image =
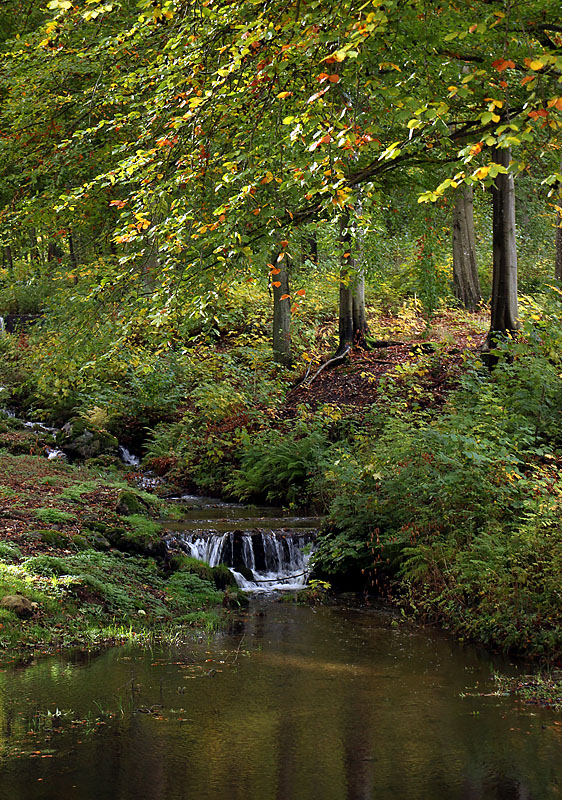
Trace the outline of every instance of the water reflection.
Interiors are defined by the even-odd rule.
[[[50,659],[23,670],[0,672],[0,800],[45,800],[56,797],[104,800],[334,800],[501,800],[550,800],[562,792],[562,726],[554,713],[521,707],[510,698],[460,695],[468,690],[490,691],[491,656],[478,649],[457,646],[447,638],[393,627],[386,614],[342,609],[311,609],[274,604],[254,607],[230,634],[190,643],[171,651],[145,652],[115,649],[82,663]],[[73,709],[58,730],[28,734],[35,712],[58,709]],[[91,731],[83,723],[73,728],[71,720],[89,716]],[[111,710],[114,716],[100,720],[100,713]]]

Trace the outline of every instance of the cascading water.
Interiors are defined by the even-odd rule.
[[[269,591],[281,589],[298,589],[306,585],[308,574],[308,568],[314,536],[309,532],[298,534],[268,530],[259,532],[253,531],[235,531],[219,534],[185,533],[177,537],[176,541],[190,556],[214,566],[225,564],[230,568],[239,586],[247,591]]]
[[[317,519],[311,518],[281,517],[279,510],[248,508],[187,496],[183,500],[189,509],[187,522],[177,524],[170,541],[189,555],[212,566],[223,564],[229,567],[240,587],[247,591],[266,592],[303,588],[307,583],[310,560],[316,536]],[[275,513],[277,518],[270,516]]]

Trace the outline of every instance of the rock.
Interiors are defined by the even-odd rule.
[[[150,514],[150,506],[148,502],[131,490],[122,490],[119,495],[116,510],[118,514],[125,516],[129,516],[137,514],[146,515]]]
[[[87,538],[93,548],[100,551],[105,551],[111,549],[111,544],[107,538],[100,533],[96,532],[87,532]]]
[[[79,534],[75,534],[70,537],[71,542],[76,549],[80,551],[91,549],[93,548],[93,544],[86,537]]]
[[[71,543],[71,538],[66,534],[55,530],[49,529],[40,531],[42,541],[49,546],[63,549],[67,549]]]
[[[57,437],[57,444],[72,455],[85,459],[96,457],[105,454],[113,454],[118,452],[118,440],[107,431],[96,429],[80,417],[74,417],[64,425]]]
[[[1,607],[13,612],[21,619],[28,618],[32,615],[37,605],[24,596],[22,595],[17,594],[4,596],[0,602]]]

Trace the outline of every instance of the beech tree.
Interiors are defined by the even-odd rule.
[[[133,298],[130,313],[142,303],[150,319],[161,321],[161,309],[169,309],[183,290],[216,293],[216,283],[266,263],[262,252],[306,222],[355,213],[359,188],[365,215],[383,178],[409,169],[448,171],[444,182],[419,197],[429,203],[454,188],[501,183],[508,168],[489,153],[512,149],[509,173],[531,169],[527,154],[537,144],[532,170],[540,173],[542,152],[561,129],[559,6],[554,0],[532,0],[523,6],[477,0],[462,6],[448,1],[435,6],[416,0],[406,4],[397,0],[346,0],[338,5],[314,0],[200,4],[190,0],[143,2],[139,10],[102,1],[73,6],[68,0],[51,0],[46,25],[10,46],[2,63],[2,130],[27,130],[7,137],[2,166],[14,176],[12,195],[3,197],[0,221],[4,245],[11,244],[15,220],[22,237],[48,215],[50,232],[57,222],[77,242],[81,227],[91,242],[98,242],[100,230],[115,254],[92,280],[112,290],[127,286]],[[37,178],[21,193],[15,182],[22,151],[26,169]],[[156,246],[158,255],[148,292],[143,265]],[[491,327],[515,325],[511,298],[508,313],[497,313]],[[344,318],[348,318],[348,261],[342,296]],[[43,112],[55,97],[55,121]],[[23,82],[33,85],[27,97]],[[37,133],[46,144],[37,148]],[[511,254],[500,263],[514,263]]]
[[[455,190],[453,217],[453,270],[454,292],[456,297],[467,310],[475,311],[481,300],[481,291],[476,259],[476,251],[473,206],[473,186],[461,186]]]

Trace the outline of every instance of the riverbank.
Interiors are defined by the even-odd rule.
[[[28,654],[78,646],[85,648],[126,641],[176,637],[182,628],[198,626],[210,631],[223,624],[229,608],[245,602],[228,569],[208,569],[174,555],[165,544],[161,519],[182,517],[179,507],[135,486],[139,475],[121,466],[117,459],[108,459],[106,467],[91,463],[72,465],[60,459],[48,460],[45,454],[8,453],[4,450],[0,455],[1,534],[0,539],[0,650]],[[9,439],[13,450],[32,440],[25,429],[19,436],[13,421]]]
[[[446,311],[429,326],[415,315],[393,319],[372,317],[369,350],[356,350],[341,368],[322,371],[313,382],[302,382],[307,370],[278,368],[271,361],[267,344],[252,347],[226,334],[221,341],[155,354],[148,343],[135,349],[137,368],[114,388],[118,376],[98,371],[95,387],[80,385],[79,350],[62,394],[46,395],[44,342],[57,343],[53,331],[36,328],[22,343],[4,338],[4,383],[22,414],[41,398],[42,419],[50,419],[67,429],[58,446],[73,447],[86,466],[72,466],[75,499],[64,498],[64,486],[19,512],[35,527],[58,528],[81,537],[86,516],[80,498],[93,502],[104,498],[101,490],[88,493],[86,469],[103,475],[111,501],[99,503],[100,524],[125,529],[121,542],[139,535],[138,520],[129,523],[116,510],[118,487],[111,488],[117,439],[138,448],[143,465],[174,484],[234,500],[277,504],[289,509],[308,508],[325,516],[314,558],[315,577],[335,587],[387,597],[407,615],[423,622],[437,622],[460,638],[555,667],[562,657],[562,613],[559,578],[562,564],[561,393],[558,297],[544,297],[541,306],[528,302],[522,335],[497,347],[493,371],[484,362],[479,348],[486,335],[484,317]],[[1,442],[12,458],[30,450],[30,430],[12,431],[9,420]],[[96,453],[84,439],[84,427],[95,430]],[[157,524],[158,509],[144,516],[150,524]],[[37,514],[51,520],[38,526]],[[41,502],[56,506],[41,511]]]

